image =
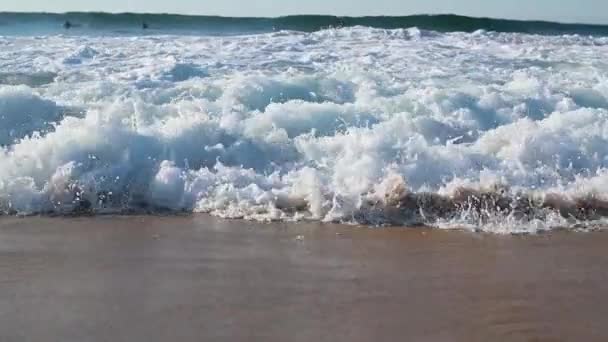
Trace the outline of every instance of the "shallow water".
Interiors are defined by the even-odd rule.
[[[603,226],[607,210],[608,68],[603,57],[608,51],[608,38],[571,35],[548,36],[478,31],[472,33],[427,31],[414,28],[389,30],[360,27],[304,32],[288,31],[234,36],[152,35],[61,35],[0,37],[0,146],[0,211],[8,214],[178,211],[210,213],[217,216],[258,220],[310,220],[372,224],[421,224],[446,228],[458,227],[503,233],[534,232],[557,228],[588,229]]]

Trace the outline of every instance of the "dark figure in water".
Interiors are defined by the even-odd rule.
[[[142,29],[145,30],[149,28],[148,24],[145,22],[143,22],[142,25]]]
[[[63,26],[65,29],[70,29],[72,26],[71,22],[69,21],[65,21],[65,24],[64,22]]]

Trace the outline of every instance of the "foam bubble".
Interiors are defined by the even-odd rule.
[[[0,145],[9,145],[20,139],[30,136],[35,133],[42,134],[53,128],[51,126],[62,118],[62,109],[54,101],[50,100],[44,99],[37,95],[29,88],[25,86],[0,86]]]
[[[312,220],[369,224],[425,225],[506,233],[536,232],[558,228],[599,227],[608,214],[607,203],[608,90],[602,58],[606,51],[605,38],[511,34],[480,31],[472,33],[439,33],[414,29],[387,30],[356,27],[308,33],[289,32],[229,37],[159,36],[133,37],[4,37],[0,74],[54,75],[53,82],[32,83],[28,86],[0,86],[0,211],[10,214],[57,213],[97,213],[135,211],[204,212],[224,217],[264,220]]]

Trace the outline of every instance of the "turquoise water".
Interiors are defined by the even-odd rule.
[[[245,18],[206,16],[190,16],[166,14],[129,14],[92,13],[66,13],[62,14],[40,13],[0,13],[0,35],[21,35],[59,33],[65,33],[64,23],[69,22],[71,25],[70,34],[120,33],[127,34],[140,34],[144,32],[154,34],[164,33],[169,34],[212,34],[223,35],[260,33],[284,30],[312,32],[331,27],[339,27],[362,26],[389,29],[416,27],[421,29],[445,32],[473,32],[478,30],[556,35],[563,34],[598,35],[608,35],[608,25],[568,24],[537,21],[524,21],[469,17],[453,15],[422,15],[391,17],[345,17],[310,15],[303,15],[272,18]],[[144,22],[147,26],[147,31],[142,30]]]

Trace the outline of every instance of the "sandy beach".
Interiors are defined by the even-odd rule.
[[[562,232],[533,236],[505,236],[419,229],[381,229],[319,224],[267,224],[222,220],[205,216],[177,217],[13,218],[0,219],[0,341],[397,341],[602,341],[608,339],[607,234]]]

